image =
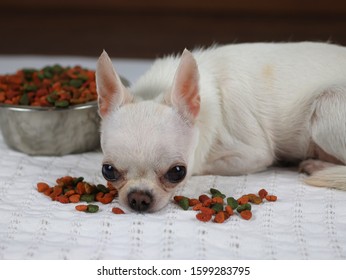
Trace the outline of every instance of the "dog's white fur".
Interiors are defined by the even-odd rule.
[[[346,48],[325,43],[302,42],[298,43],[265,43],[229,45],[191,52],[185,50],[181,56],[172,56],[156,60],[149,71],[130,89],[123,87],[107,54],[102,54],[97,65],[96,78],[99,97],[100,114],[102,118],[101,143],[106,162],[121,170],[121,181],[113,183],[119,190],[121,202],[127,206],[127,194],[133,190],[147,190],[155,197],[149,211],[155,211],[166,205],[175,187],[186,182],[190,175],[201,174],[237,175],[260,171],[280,161],[301,163],[301,170],[313,174],[305,181],[313,185],[339,188],[346,190],[346,137]],[[187,166],[187,176],[181,183],[173,185],[164,181],[164,174],[171,166],[178,163]]]

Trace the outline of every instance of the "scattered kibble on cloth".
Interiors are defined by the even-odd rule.
[[[196,217],[199,221],[206,222],[210,221],[214,217],[213,221],[216,223],[223,223],[237,212],[241,218],[248,220],[252,218],[252,208],[251,204],[259,205],[266,201],[273,202],[277,200],[277,196],[268,194],[268,192],[264,189],[259,190],[258,194],[250,194],[244,195],[237,199],[233,197],[228,197],[215,188],[211,188],[210,191],[211,196],[204,194],[200,195],[198,199],[194,198],[188,198],[184,196],[174,196],[174,200],[183,210],[187,210],[192,206],[192,210],[199,211],[196,215]]]
[[[184,210],[191,209],[197,211],[196,217],[199,221],[206,222],[210,221],[214,217],[213,221],[216,223],[223,223],[233,215],[237,214],[243,219],[248,220],[252,218],[252,208],[251,204],[259,205],[266,201],[273,202],[277,200],[277,196],[270,194],[264,189],[259,190],[258,194],[246,194],[237,199],[233,197],[228,197],[215,188],[210,188],[210,196],[202,193],[198,198],[190,198],[183,196],[174,196],[174,201]],[[110,204],[119,194],[109,181],[106,186],[102,184],[93,184],[85,181],[83,177],[63,176],[65,177],[58,178],[53,186],[43,182],[37,182],[37,191],[47,196],[52,200],[65,204],[72,203],[76,203],[75,209],[80,212],[95,213],[99,211],[99,206],[94,203]],[[112,207],[111,212],[115,214],[126,214],[120,207]],[[86,204],[77,204],[80,202],[88,203]]]

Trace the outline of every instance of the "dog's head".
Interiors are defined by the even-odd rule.
[[[185,50],[182,56],[171,86],[166,92],[162,92],[163,98],[159,101],[137,101],[129,88],[125,88],[114,69],[111,60],[104,51],[97,62],[96,78],[99,108],[99,113],[102,119],[101,130],[101,145],[104,156],[102,172],[106,180],[111,182],[118,190],[120,203],[136,211],[141,212],[145,211],[154,212],[165,206],[171,197],[175,188],[184,183],[191,174],[193,166],[194,154],[198,139],[198,129],[195,123],[200,110],[199,81],[199,76],[196,62],[191,53]]]

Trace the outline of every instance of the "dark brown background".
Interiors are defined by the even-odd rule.
[[[168,1],[162,0],[56,0],[1,0],[0,5],[0,54],[53,54],[98,56],[104,48],[113,57],[153,58],[172,52],[179,52],[184,48],[221,43],[264,41],[299,41],[303,40],[326,41],[346,45],[346,0],[331,0],[327,1],[315,0],[175,0]]]

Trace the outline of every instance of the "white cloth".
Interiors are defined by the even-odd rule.
[[[124,215],[114,215],[110,209],[119,205],[117,199],[107,205],[100,204],[100,211],[94,214],[77,212],[74,204],[62,204],[51,200],[36,190],[36,182],[43,181],[53,185],[57,178],[67,175],[82,176],[88,181],[96,183],[105,183],[101,173],[102,154],[98,151],[88,153],[58,157],[32,157],[9,149],[0,135],[0,259],[346,259],[346,192],[308,186],[301,182],[304,175],[298,174],[295,170],[275,168],[260,173],[234,177],[204,176],[193,177],[185,187],[178,189],[176,193],[191,197],[197,197],[202,193],[207,193],[211,187],[215,187],[229,196],[237,197],[249,193],[255,193],[262,188],[266,188],[268,192],[278,196],[278,201],[253,206],[253,219],[246,221],[235,215],[222,225],[211,222],[203,223],[195,219],[196,211],[184,211],[172,202],[160,212],[149,214],[128,213]],[[19,68],[28,67],[39,67],[54,63],[75,65],[77,63],[94,69],[96,59],[72,57],[12,56],[0,56],[0,73],[10,73]],[[133,82],[149,65],[149,61],[120,60],[115,59],[114,63],[119,73]]]

